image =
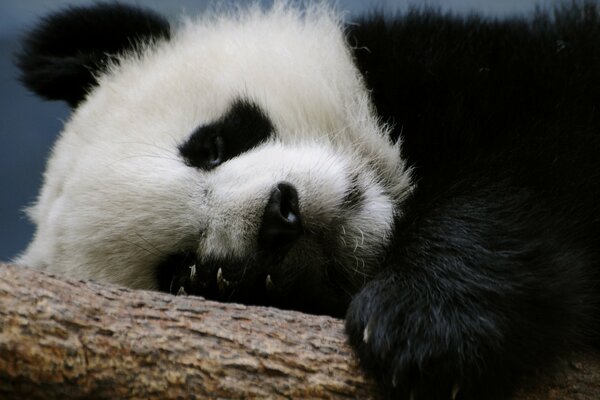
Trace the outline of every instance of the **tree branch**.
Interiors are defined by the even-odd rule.
[[[133,290],[85,281],[64,280],[27,268],[0,264],[0,398],[59,399],[96,398],[100,399],[131,398],[147,399],[268,397],[307,398],[371,398],[374,387],[361,373],[344,336],[342,320],[268,308],[218,303],[195,297],[177,297],[155,292]],[[580,356],[577,362],[566,362],[560,374],[540,385],[531,393],[518,397],[524,400],[551,399],[600,399],[600,364],[596,358]]]

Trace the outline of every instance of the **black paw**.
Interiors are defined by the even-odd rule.
[[[475,310],[473,316],[465,312],[464,305],[456,305],[449,299],[436,298],[435,293],[429,290],[423,297],[411,292],[409,287],[401,289],[390,279],[373,281],[362,290],[352,302],[347,314],[346,329],[362,367],[378,382],[384,397],[411,400],[431,400],[500,399],[505,398],[509,384],[504,366],[498,360],[500,351],[494,351],[499,344],[497,327],[494,322]]]

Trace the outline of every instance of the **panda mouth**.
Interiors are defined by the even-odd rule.
[[[271,274],[264,270],[257,267],[257,263],[247,260],[246,265],[218,260],[207,262],[200,262],[194,252],[182,252],[169,255],[159,264],[157,272],[158,287],[160,291],[176,295],[194,295],[213,300],[242,302],[248,304],[266,304],[269,297],[275,295],[276,290]]]
[[[262,259],[249,264],[229,263],[224,261],[205,263],[198,262],[196,254],[191,252],[182,252],[169,255],[158,266],[159,290],[178,296],[200,296],[208,300],[223,302],[275,307],[311,313],[330,315],[342,319],[350,299],[346,293],[334,293],[329,289],[308,279],[296,279],[295,284],[307,280],[307,286],[297,286],[285,278],[285,274],[274,272],[268,272],[264,265],[276,265]]]

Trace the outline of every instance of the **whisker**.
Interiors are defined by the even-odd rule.
[[[181,160],[177,158],[176,158],[158,155],[146,154],[140,154],[138,155],[133,155],[125,157],[120,158],[108,164],[108,166],[112,166],[117,163],[123,161],[138,158],[152,158],[179,162]]]
[[[140,249],[149,254],[154,255],[158,255],[149,249],[147,248],[146,248],[138,243],[134,242],[125,238],[123,240],[128,243]]]
[[[153,249],[157,253],[150,253],[154,255],[165,256],[168,254],[160,250],[157,246],[153,244],[145,238],[139,233],[136,232],[136,236],[142,240]]]

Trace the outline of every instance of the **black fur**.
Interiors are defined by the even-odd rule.
[[[25,38],[22,50],[17,55],[17,63],[21,71],[21,81],[31,90],[42,97],[51,100],[64,100],[72,107],[77,106],[85,97],[88,90],[96,84],[96,74],[104,69],[111,56],[135,48],[137,42],[170,37],[170,26],[166,20],[153,12],[136,7],[113,3],[107,3],[86,7],[70,8],[62,12],[54,14],[47,18]]]
[[[600,327],[600,13],[594,1],[559,7],[553,15],[541,12],[530,19],[493,20],[475,16],[463,17],[418,10],[396,18],[368,17],[348,29],[349,40],[381,116],[395,125],[395,136],[402,136],[404,155],[414,168],[417,188],[397,226],[396,234],[381,272],[353,299],[347,314],[346,329],[364,367],[382,384],[383,392],[390,397],[408,399],[449,399],[456,389],[458,399],[506,399],[528,374],[547,365],[564,353],[599,341]]]

